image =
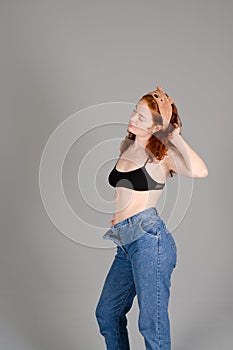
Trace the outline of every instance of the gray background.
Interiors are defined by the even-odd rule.
[[[98,330],[94,312],[103,282],[114,256],[114,249],[99,249],[78,244],[62,235],[47,215],[41,199],[38,179],[41,154],[51,133],[67,117],[81,109],[97,104],[113,101],[137,102],[142,95],[160,85],[174,98],[182,120],[184,138],[205,161],[209,170],[208,178],[194,180],[194,190],[188,211],[179,227],[173,232],[178,248],[178,262],[172,278],[170,309],[173,350],[230,350],[233,345],[232,324],[233,320],[232,245],[232,231],[230,223],[230,210],[232,194],[232,39],[232,1],[110,1],[1,1],[0,14],[1,60],[1,138],[1,182],[0,307],[0,348],[6,350],[51,350],[104,349],[104,341]],[[128,315],[130,339],[133,350],[144,349],[143,340],[137,329],[138,306],[136,300]],[[86,211],[93,225],[106,227],[112,215],[90,211],[88,207]],[[69,194],[77,185],[77,178],[69,176],[69,163],[66,164],[65,186]],[[85,206],[73,191],[76,212],[85,213]],[[114,192],[104,177],[105,195],[109,201]],[[118,122],[110,114],[109,121]],[[79,151],[76,147],[76,168]],[[125,137],[125,130],[119,137]]]

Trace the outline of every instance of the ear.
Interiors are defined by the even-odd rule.
[[[157,90],[161,92],[162,93],[164,93],[162,87],[161,86],[157,86],[155,90]]]
[[[168,100],[170,104],[174,103],[174,100],[170,97],[168,97]]]
[[[164,92],[161,86],[156,86],[158,87],[154,90],[156,91],[157,90],[162,94],[164,94]],[[174,103],[174,101],[171,97],[167,97],[168,100],[170,104]]]

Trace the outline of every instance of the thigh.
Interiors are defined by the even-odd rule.
[[[124,252],[120,247],[116,247],[117,251],[112,264],[109,270],[105,279],[101,294],[100,296],[99,303],[103,303],[105,306],[108,305],[112,308],[120,307],[123,301],[128,297],[134,298],[135,293],[135,289],[132,271],[131,263]]]
[[[149,302],[148,303],[148,308],[153,307],[148,300],[156,300],[160,266],[160,258],[159,254],[160,240],[160,235],[144,234],[140,239],[135,242],[134,247],[132,245],[131,254],[131,259],[132,265],[133,275],[136,291],[138,298],[139,308],[142,300]]]
[[[132,264],[133,275],[139,306],[148,311],[146,312],[154,312],[158,305],[159,299],[164,304],[165,310],[168,303],[170,293],[171,275],[174,268],[174,254],[172,254],[171,247],[168,241],[162,219],[154,223],[149,220],[143,220],[140,226],[142,230],[143,234],[141,238],[131,244],[129,257],[130,256]]]

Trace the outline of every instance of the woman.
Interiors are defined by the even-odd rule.
[[[173,100],[158,86],[156,90],[144,95],[137,104],[130,118],[127,135],[120,148],[121,152],[117,163],[109,175],[109,184],[116,188],[115,193],[115,211],[111,223],[111,228],[104,234],[103,238],[113,240],[117,245],[117,250],[114,260],[106,278],[95,312],[100,332],[105,337],[106,349],[111,350],[125,350],[130,349],[128,336],[126,315],[132,305],[135,295],[138,295],[139,317],[138,323],[139,329],[144,338],[145,345],[147,350],[155,350],[160,349],[171,350],[170,324],[168,310],[172,270],[176,267],[177,249],[173,236],[160,217],[156,207],[167,177],[175,173],[185,176],[202,178],[208,176],[208,170],[204,162],[199,156],[183,139],[180,132],[182,125],[178,112]]]

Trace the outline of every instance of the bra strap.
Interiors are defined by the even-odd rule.
[[[120,157],[119,156],[115,165],[115,169],[119,161]]]
[[[148,157],[144,165],[144,168],[147,163],[149,159],[149,157]]]

